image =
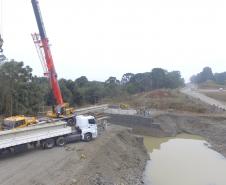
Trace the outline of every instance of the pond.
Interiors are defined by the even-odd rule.
[[[144,179],[145,185],[226,185],[226,161],[224,157],[220,154],[213,150],[209,148],[209,145],[202,137],[193,135],[185,134],[181,134],[176,137],[159,138],[151,137],[144,136],[144,143],[150,155],[150,161],[148,161],[144,175]]]

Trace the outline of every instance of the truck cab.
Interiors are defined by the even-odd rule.
[[[97,133],[97,126],[95,118],[93,116],[89,116],[79,115],[80,116],[76,116],[75,115],[76,125],[73,130],[71,134],[67,135],[65,139],[66,139],[66,142],[72,142],[77,140],[90,141],[94,138],[96,138],[98,134]]]
[[[91,140],[92,138],[96,138],[97,136],[97,126],[95,118],[92,116],[88,116],[78,115],[80,116],[76,116],[76,127],[80,129],[81,131],[82,140]]]

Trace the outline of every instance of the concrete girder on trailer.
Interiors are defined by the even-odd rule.
[[[28,143],[38,141],[45,139],[59,136],[67,134],[69,134],[72,132],[72,128],[67,126],[65,122],[58,122],[50,123],[46,124],[34,125],[28,127],[17,129],[9,130],[0,132],[0,149],[4,149],[5,148]]]

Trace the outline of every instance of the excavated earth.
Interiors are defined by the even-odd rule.
[[[211,144],[212,148],[224,155],[226,157],[226,115],[205,115],[185,113],[172,113],[166,112],[154,116],[150,118],[150,117],[135,116],[127,115],[118,115],[114,114],[110,115],[110,122],[114,124],[120,125],[132,128],[134,133],[137,134],[159,137],[174,136],[182,132],[197,135],[199,135],[203,137]]]
[[[142,137],[136,136],[133,134],[154,136],[157,137],[174,136],[182,132],[199,135],[205,138],[212,146],[216,150],[226,156],[226,117],[222,115],[221,116],[211,115],[201,115],[186,113],[176,113],[162,112],[151,117],[146,117],[130,115],[109,114],[109,125],[106,127],[100,127],[100,136],[96,139],[90,142],[80,142],[69,144],[62,148],[56,147],[50,150],[43,150],[39,148],[30,150],[22,154],[2,156],[0,158],[0,184],[3,185],[88,185],[143,185],[142,176],[146,163],[149,157],[144,146]]]
[[[62,148],[56,147],[49,150],[35,149],[16,155],[15,154],[0,156],[0,184],[3,185],[90,185],[114,185],[128,185],[132,184],[137,185],[142,184],[142,176],[148,157],[146,150],[143,144],[143,138],[135,136],[131,133],[131,129],[126,128],[119,126],[110,125],[103,131],[102,129],[101,135],[96,139],[90,142],[80,142],[69,144]]]

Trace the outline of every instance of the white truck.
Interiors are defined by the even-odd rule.
[[[27,149],[31,146],[35,147],[36,145],[40,145],[44,149],[48,149],[52,148],[56,145],[57,146],[63,146],[67,143],[72,142],[78,140],[89,141],[97,137],[97,127],[95,118],[92,116],[86,116],[80,115],[75,117],[76,121],[76,126],[68,126],[65,121],[58,121],[50,123],[41,124],[33,125],[27,127],[3,131],[0,132],[0,153],[9,152],[13,152],[17,153],[23,151]]]

